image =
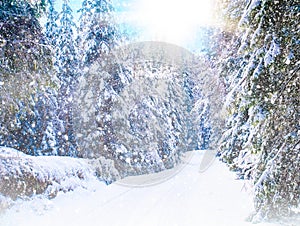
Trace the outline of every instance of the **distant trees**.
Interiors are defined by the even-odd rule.
[[[187,150],[188,136],[188,101],[189,97],[184,87],[184,76],[180,70],[158,62],[148,62],[141,58],[146,62],[134,61],[142,54],[132,58],[131,54],[138,54],[134,51],[127,53],[129,58],[122,57],[122,49],[117,57],[110,56],[109,61],[102,65],[101,57],[93,64],[87,74],[80,78],[75,102],[78,107],[76,122],[78,128],[79,152],[80,156],[96,158],[103,156],[113,160],[122,177],[126,176],[160,171],[164,169],[173,167],[180,159],[181,154]],[[139,48],[145,50],[144,45]],[[122,61],[116,60],[121,57]]]
[[[220,154],[222,159],[234,169],[239,170],[241,177],[251,178],[255,187],[255,205],[258,217],[271,217],[281,215],[288,215],[293,207],[299,205],[300,185],[299,171],[300,161],[299,153],[300,149],[300,131],[299,122],[300,118],[299,85],[299,31],[297,27],[299,23],[299,1],[272,1],[264,0],[260,1],[252,0],[244,7],[237,8],[238,22],[239,27],[235,32],[237,36],[228,47],[235,51],[227,51],[226,58],[221,60],[220,70],[226,81],[228,90],[227,103],[229,118],[226,131],[223,136]]]
[[[220,95],[212,95],[223,91],[219,89],[217,76],[211,80],[210,71],[203,69],[204,65],[209,68],[208,62],[202,59],[195,58],[178,47],[162,43],[142,42],[119,48],[111,54],[104,54],[90,66],[88,72],[79,78],[76,95],[74,99],[75,104],[76,126],[79,156],[91,158],[98,158],[103,156],[114,161],[116,167],[122,176],[132,175],[155,172],[174,167],[180,160],[184,152],[200,148],[216,148],[218,135],[215,131],[219,129],[218,107],[221,106]],[[171,53],[184,56],[175,59],[179,61],[178,65],[172,61],[174,56],[165,56]],[[191,64],[185,63],[184,55],[190,60]],[[211,109],[218,114],[211,113]],[[151,54],[157,54],[155,58]]]

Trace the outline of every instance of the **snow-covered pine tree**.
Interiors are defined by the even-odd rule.
[[[38,18],[44,9],[44,1],[35,1],[34,3],[23,0],[6,0],[0,2],[0,25],[1,29],[0,38],[1,42],[0,55],[0,79],[1,83],[0,92],[0,99],[1,103],[0,108],[0,118],[1,130],[0,128],[1,145],[14,147],[28,154],[36,155],[40,145],[42,135],[44,131],[43,122],[46,118],[41,118],[36,113],[36,108],[38,100],[37,96],[51,83],[51,79],[49,75],[51,72],[51,55],[45,40]]]
[[[49,45],[50,45],[53,52],[54,53],[56,49],[56,44],[58,36],[58,27],[57,22],[58,18],[58,14],[54,7],[55,0],[48,0],[47,15],[47,21],[45,25],[46,29],[46,36],[48,40]],[[56,55],[54,54],[53,54],[54,56]]]
[[[49,88],[41,96],[40,101],[41,105],[46,109],[47,115],[47,119],[45,132],[43,136],[42,143],[39,152],[40,155],[58,155],[62,153],[58,150],[64,149],[65,142],[62,141],[62,133],[64,130],[64,125],[63,121],[59,117],[59,110],[61,106],[61,103],[59,103],[59,95],[58,90]],[[55,4],[55,0],[48,0],[47,8],[46,12],[47,20],[45,26],[45,33],[50,50],[51,49],[54,68],[52,75],[51,74],[52,78],[59,88],[62,83],[61,80],[58,78],[60,70],[59,59],[58,49],[59,35],[60,30],[58,25],[59,19],[59,15],[54,6]]]
[[[249,115],[254,128],[251,135],[253,146],[251,151],[258,154],[258,163],[255,169],[254,179],[256,196],[255,203],[258,215],[265,217],[270,217],[284,215],[289,215],[292,208],[298,206],[300,202],[300,180],[298,171],[300,167],[300,158],[299,154],[300,148],[300,130],[299,126],[300,116],[300,110],[299,93],[300,87],[299,58],[300,54],[299,47],[299,26],[300,20],[299,1],[266,1],[256,2],[252,1],[245,12],[240,24],[249,27],[248,34],[242,37],[250,41],[245,50],[252,49],[253,51],[251,55],[255,57],[255,62],[252,75],[247,82],[251,104],[254,113]]]
[[[63,0],[62,10],[59,16],[59,24],[57,44],[57,56],[58,76],[61,81],[65,81],[69,84],[72,79],[76,78],[78,61],[77,58],[77,48],[76,43],[74,40],[74,32],[76,28],[76,25],[73,20],[73,12],[69,4],[69,0]]]
[[[69,0],[64,0],[61,13],[59,15],[59,21],[60,23],[58,33],[58,38],[56,42],[57,46],[57,61],[56,59],[58,73],[58,77],[60,81],[60,86],[58,99],[59,107],[59,119],[63,121],[64,126],[59,137],[59,147],[60,145],[59,155],[76,156],[76,144],[73,132],[72,107],[73,95],[74,89],[74,85],[76,82],[78,71],[77,47],[74,38],[74,33],[76,26],[73,20],[72,10],[69,5]]]
[[[31,1],[21,0],[5,0],[0,2],[0,16],[1,26],[0,41],[1,45],[0,54],[0,70],[1,74],[12,73],[25,72],[29,70],[47,73],[50,63],[49,58],[42,57],[40,59],[39,56],[49,56],[49,50],[45,44],[45,37],[43,36],[41,27],[39,23],[38,18],[42,12],[41,10],[44,6],[44,1],[36,1],[36,4],[31,4]],[[43,62],[43,66],[38,64],[38,61]]]
[[[83,67],[90,65],[103,54],[107,53],[119,44],[119,35],[117,27],[113,17],[114,9],[111,0],[84,0],[82,4],[82,8],[78,11],[81,13],[80,18],[80,25],[78,31],[78,36],[77,40],[79,48],[81,65]]]
[[[252,178],[255,186],[255,197],[256,217],[270,217],[290,214],[292,208],[299,205],[300,180],[298,171],[300,166],[299,146],[299,121],[300,117],[299,94],[299,27],[299,1],[288,1],[252,0],[247,3],[239,23],[239,40],[237,54],[228,54],[235,57],[233,61],[228,58],[229,72],[228,80],[232,86],[228,98],[230,103],[229,108],[231,117],[222,148],[222,158],[242,172],[243,175]]]
[[[89,32],[89,27],[88,25],[92,15],[92,9],[91,11],[92,5],[92,1],[88,0],[83,0],[81,8],[78,11],[78,13],[80,13],[78,30],[77,33],[78,33],[76,41],[77,43],[79,55],[80,56],[82,57],[80,59],[82,68],[84,65],[84,55],[86,50],[83,48],[85,47],[83,44],[84,40],[87,39],[87,36]]]
[[[80,65],[82,71],[94,64],[100,63],[104,65],[106,64],[110,64],[109,59],[103,58],[103,56],[108,57],[107,53],[108,53],[119,44],[119,35],[116,24],[114,20],[114,9],[111,0],[93,0],[89,1],[85,0],[82,3],[82,8],[79,10],[80,14],[77,41]],[[92,103],[96,104],[91,108],[96,111],[98,128],[90,134],[87,134],[87,138],[92,136],[96,136],[95,133],[100,132],[102,134],[100,140],[95,141],[98,147],[80,150],[80,155],[86,157],[99,157],[99,155],[103,155],[107,158],[107,149],[111,150],[110,145],[114,139],[113,130],[110,120],[111,120],[111,116],[112,99],[115,94],[115,91],[119,89],[121,85],[120,79],[118,76],[117,72],[108,73],[106,74],[101,72],[98,76],[111,76],[108,78],[95,78],[96,81],[104,81],[104,85],[101,89],[101,94],[97,95],[98,100]],[[99,93],[100,87],[96,87],[95,93]],[[86,76],[83,72],[80,76]],[[85,142],[83,141],[82,145],[85,146]]]
[[[64,127],[63,121],[59,117],[58,92],[55,89],[49,88],[40,94],[39,101],[37,105],[37,111],[40,112],[40,117],[45,119],[44,122],[44,132],[42,138],[42,142],[40,147],[38,151],[38,155],[59,155],[59,150],[60,146],[59,139]]]
[[[242,66],[246,64],[248,58],[237,54],[241,39],[239,36],[238,23],[242,15],[245,6],[245,2],[240,0],[232,1],[225,1],[221,0],[219,3],[219,11],[221,28],[218,34],[214,37],[217,44],[218,54],[219,52],[217,63],[219,70],[219,77],[223,79],[227,95],[224,108],[228,113],[228,118],[226,124],[225,132],[222,137],[220,145],[221,145],[221,159],[227,163],[231,168],[236,170],[237,168],[235,160],[239,154],[247,140],[249,134],[245,108],[239,105],[240,95],[244,95],[240,88],[242,80]]]

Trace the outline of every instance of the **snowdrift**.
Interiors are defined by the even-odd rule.
[[[27,197],[36,194],[45,194],[50,198],[54,198],[59,191],[69,191],[79,186],[84,187],[87,180],[93,180],[97,179],[96,175],[96,169],[85,159],[77,159],[69,157],[49,156],[38,156],[40,157],[29,156],[12,148],[0,147],[0,195],[8,197],[14,200],[21,197]]]

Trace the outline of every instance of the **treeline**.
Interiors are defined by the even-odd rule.
[[[229,165],[231,169],[237,171],[241,178],[250,179],[253,184],[255,193],[255,206],[256,212],[254,220],[282,216],[289,216],[293,213],[293,209],[298,207],[300,202],[300,98],[299,94],[300,90],[300,47],[300,2],[296,0],[284,0],[280,1],[264,0],[252,0],[248,1],[236,0],[234,1],[220,1],[220,5],[224,28],[223,33],[230,36],[226,41],[227,48],[223,51],[219,64],[219,75],[223,78],[226,85],[227,94],[225,107],[228,115],[227,124],[221,142],[219,154],[221,159]]]

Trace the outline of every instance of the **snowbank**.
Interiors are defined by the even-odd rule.
[[[47,156],[41,156],[37,157],[29,156],[12,148],[0,147],[0,196],[9,197],[14,200],[20,197],[24,197],[31,196],[35,194],[46,194],[50,199],[56,196],[57,192],[73,190],[77,187],[84,187],[87,180],[96,180],[94,167],[89,164],[88,160],[80,159],[76,159],[69,157]]]

